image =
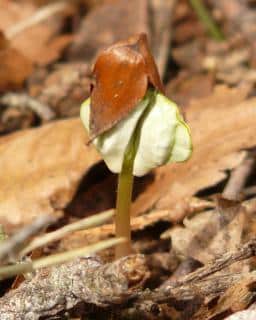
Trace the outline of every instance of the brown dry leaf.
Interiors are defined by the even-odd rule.
[[[186,110],[186,118],[191,130],[192,138],[194,149],[191,159],[185,163],[179,164],[172,164],[161,167],[155,170],[155,181],[148,187],[146,191],[137,198],[133,206],[133,211],[135,215],[146,211],[154,206],[158,209],[167,209],[175,211],[175,208],[180,206],[185,198],[190,197],[203,188],[212,186],[226,177],[225,171],[234,168],[241,162],[244,157],[244,153],[242,149],[250,148],[256,145],[255,139],[256,129],[256,98],[246,98],[248,94],[248,87],[242,87],[235,89],[229,89],[224,86],[217,87],[212,95],[198,100],[194,100]]]
[[[178,75],[167,84],[166,91],[166,95],[176,102],[179,105],[183,107],[187,106],[194,99],[202,98],[208,96],[212,94],[214,82],[214,76],[210,73],[205,74],[201,73],[193,73],[185,71],[181,71]]]
[[[70,43],[71,39],[69,35],[57,35],[62,25],[63,19],[60,15],[54,14],[53,17],[46,19],[46,21],[35,24],[33,27],[27,28],[10,38],[12,46],[30,60],[35,63],[43,65],[47,64],[57,59],[64,48]],[[10,29],[19,23],[27,20],[37,12],[38,7],[31,2],[17,2],[6,0],[2,0],[0,3],[0,28],[4,33],[8,34]],[[62,10],[62,16],[66,15]],[[70,4],[67,3],[67,9]]]
[[[54,122],[36,129],[25,130],[18,133],[7,136],[0,139],[0,165],[1,171],[0,182],[1,186],[0,195],[0,223],[4,225],[7,230],[12,227],[16,227],[27,224],[38,215],[45,214],[56,214],[56,212],[65,208],[70,201],[82,177],[91,166],[100,159],[94,147],[86,146],[87,137],[85,132],[79,119],[72,119],[63,121]]]
[[[93,71],[95,78],[95,84],[92,89],[91,98],[90,129],[91,140],[92,139],[111,128],[128,115],[137,105],[141,99],[145,96],[149,83],[157,90],[163,93],[164,89],[153,57],[150,51],[148,41],[146,34],[142,33],[115,44],[102,52],[98,56]]]
[[[5,37],[3,33],[0,30],[0,92],[11,89],[16,89],[21,87],[24,81],[33,71],[33,67],[31,61],[28,59],[21,53],[16,49],[11,46],[11,45]]]
[[[71,46],[69,52],[69,58],[74,60],[91,61],[100,50],[119,41],[127,38],[135,34],[142,32],[149,34],[148,25],[148,0],[130,0],[127,6],[127,0],[119,0],[117,1],[113,1],[97,6],[86,15],[82,23],[74,42]]]
[[[184,223],[185,227],[177,226],[165,232],[162,236],[162,238],[170,237],[172,242],[172,247],[175,251],[184,256],[193,258],[200,261],[204,264],[218,256],[220,256],[226,252],[235,250],[242,242],[242,236],[245,226],[252,222],[249,215],[244,207],[231,201],[226,200],[230,204],[225,208],[223,207],[218,210],[203,212],[190,219],[185,218]]]

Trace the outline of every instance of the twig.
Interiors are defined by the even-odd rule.
[[[26,94],[20,93],[16,93],[10,92],[12,93],[7,93],[0,98],[0,103],[5,105],[8,107],[21,108],[26,109],[24,108],[28,108],[30,109],[38,115],[42,120],[47,121],[51,120],[55,118],[55,114],[51,108],[45,104]]]
[[[57,220],[53,217],[48,215],[43,215],[39,217],[31,224],[25,227],[19,231],[14,235],[12,237],[5,240],[0,243],[0,259],[1,263],[5,262],[7,260],[14,260],[16,256],[24,246],[25,246],[28,239],[37,233],[43,228],[48,226]]]
[[[58,264],[67,262],[67,261],[103,250],[119,244],[125,242],[125,238],[114,238],[107,240],[101,241],[95,244],[77,249],[68,251],[61,253],[52,255],[38,259],[33,261],[6,266],[0,268],[0,280],[12,277],[12,276],[28,272],[31,272],[41,268],[47,267]]]
[[[229,266],[234,263],[243,260],[253,257],[256,253],[256,239],[253,239],[248,242],[239,248],[235,251],[229,252],[218,258],[210,262],[203,267],[198,269],[194,272],[186,276],[180,280],[176,282],[175,287],[179,286],[203,279],[211,275],[216,272],[228,267]]]
[[[179,302],[197,299],[203,299],[207,296],[216,296],[223,292],[243,276],[243,274],[236,274],[212,276],[213,274],[226,268],[236,262],[250,258],[256,255],[256,239],[253,239],[233,252],[228,253],[216,259],[199,269],[175,282],[171,281],[167,281],[159,288],[153,291],[146,290],[145,292],[140,293],[137,301],[131,308],[124,310],[124,316],[128,316],[128,318],[132,318],[136,315],[143,316],[143,319],[158,319],[159,315],[155,317],[152,313],[152,309],[161,309],[160,304],[167,303],[174,306]]]
[[[89,218],[85,218],[78,221],[65,226],[57,230],[35,238],[30,242],[28,246],[23,249],[20,254],[22,256],[26,255],[26,254],[35,249],[43,246],[50,242],[52,242],[60,239],[75,231],[84,230],[93,227],[98,226],[102,224],[111,218],[114,214],[114,210],[108,210],[106,211],[101,213],[90,217]]]
[[[165,291],[161,289],[150,293],[146,291],[139,295],[139,299],[132,307],[123,310],[122,315],[127,319],[145,319],[154,320],[161,319],[162,304],[167,303],[174,307],[182,302],[184,306],[184,312],[186,312],[184,303],[188,302],[192,306],[196,300],[202,303],[206,296],[208,301],[209,301],[222,294],[229,288],[245,277],[255,273],[245,273],[225,274],[204,279],[189,285],[173,288],[171,295],[169,291]],[[167,318],[163,316],[162,318]]]
[[[255,157],[254,155],[249,153],[248,155],[242,162],[239,166],[232,171],[230,178],[222,194],[224,198],[232,200],[236,200],[243,189],[246,183],[247,179],[255,167]]]
[[[113,303],[119,304],[135,294],[144,282],[149,274],[145,264],[145,258],[141,255],[132,255],[111,263],[103,265],[100,261],[95,258],[90,257],[81,259],[56,267],[42,270],[30,281],[26,281],[17,289],[10,292],[0,299],[0,320],[27,319],[36,320],[44,316],[54,315],[59,312],[73,307],[80,302],[92,303],[101,306],[106,306]]]
[[[65,1],[60,1],[52,3],[41,8],[37,11],[36,10],[35,14],[26,19],[19,22],[13,26],[8,29],[5,33],[6,37],[10,39],[14,38],[15,37],[20,33],[29,28],[43,21],[48,19],[50,17],[66,9],[70,4],[70,3],[71,2],[63,0]]]

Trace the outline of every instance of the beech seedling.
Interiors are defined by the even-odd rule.
[[[111,171],[118,174],[118,184],[115,221],[116,231],[116,237],[127,237],[127,242],[120,244],[116,247],[116,257],[120,257],[131,253],[130,209],[132,198],[133,176],[141,177],[156,167],[172,162],[180,162],[188,159],[192,151],[190,131],[183,119],[176,104],[164,96],[164,89],[156,65],[149,49],[146,34],[141,34],[124,41],[118,43],[103,51],[97,58],[93,71],[95,78],[95,84],[92,88],[91,97],[84,102],[81,107],[81,119],[90,136],[90,140],[101,154],[106,164]]]

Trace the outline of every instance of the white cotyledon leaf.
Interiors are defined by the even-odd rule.
[[[141,116],[149,103],[149,97],[146,95],[142,101],[138,105],[129,115],[127,118],[121,121],[111,129],[105,132],[93,140],[93,143],[102,156],[106,164],[111,171],[115,173],[120,173],[122,168],[123,160],[126,149],[136,128],[138,122]],[[82,122],[89,133],[90,104],[90,97],[81,106],[80,115]]]
[[[137,106],[130,114],[111,129],[97,137],[93,142],[97,149],[101,154],[106,164],[111,171],[115,173],[120,173],[121,171],[125,152],[130,140],[135,133],[139,136],[133,140],[137,141],[137,147],[133,169],[133,175],[138,176],[143,176],[156,167],[172,162],[179,162],[187,160],[190,156],[192,152],[192,145],[190,131],[183,119],[176,104],[157,91],[153,91],[149,89],[146,95]],[[83,124],[89,132],[90,103],[90,99],[87,99],[82,105],[80,114]]]

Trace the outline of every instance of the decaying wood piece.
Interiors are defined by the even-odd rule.
[[[219,299],[217,304],[212,306],[212,307],[207,304],[203,305],[198,311],[196,315],[193,318],[193,320],[202,320],[200,319],[211,320],[222,318],[221,315],[229,315],[235,312],[243,310],[247,308],[253,301],[256,295],[255,290],[256,272],[254,271],[246,274],[242,274],[242,276],[234,283],[229,286],[225,292]]]
[[[191,302],[195,303],[195,301],[199,304],[198,307],[202,304],[205,298],[213,298],[220,295],[228,288],[244,277],[256,276],[253,272],[244,274],[234,273],[236,274],[219,274],[215,275],[215,273],[221,271],[236,262],[244,260],[256,256],[256,239],[253,239],[234,251],[226,253],[226,254],[212,261],[204,266],[176,281],[167,281],[159,288],[153,291],[146,290],[140,294],[135,304],[130,308],[124,311],[124,315],[131,318],[138,315],[143,316],[143,319],[158,319],[161,312],[161,305],[167,303],[171,306],[175,307],[182,303]],[[156,314],[153,313],[157,310]]]
[[[220,257],[219,257],[205,265],[204,267],[198,269],[194,272],[186,276],[180,280],[176,282],[175,286],[177,287],[197,281],[201,280],[213,274],[218,271],[222,270],[235,262],[247,259],[252,257],[256,255],[256,239],[253,239],[248,242],[239,248],[235,251],[227,253]]]
[[[137,291],[147,278],[149,274],[145,262],[144,256],[140,255],[133,255],[121,259],[112,263],[104,264],[94,257],[89,257],[76,260],[72,262],[51,268],[41,269],[31,281],[26,281],[18,288],[11,291],[0,299],[0,320],[26,319],[35,320],[42,316],[47,316],[54,315],[59,312],[73,307],[80,302],[91,303],[100,306],[106,306],[110,304],[119,304],[131,297],[135,295]]]

